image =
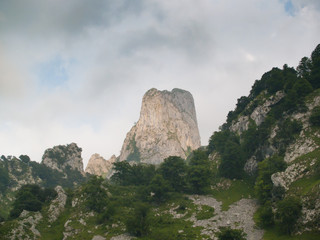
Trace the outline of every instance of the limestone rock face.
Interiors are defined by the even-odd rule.
[[[166,158],[170,156],[178,156],[185,158],[189,152],[200,147],[200,137],[197,122],[196,114],[193,97],[190,92],[179,89],[174,89],[171,91],[160,91],[153,88],[146,92],[143,98],[139,121],[132,128],[127,135],[122,147],[119,161],[140,161],[145,163],[160,164]]]
[[[42,158],[42,163],[49,167],[58,171],[62,172],[67,168],[65,167],[69,167],[73,170],[78,170],[80,173],[84,174],[83,167],[83,160],[81,156],[82,149],[78,147],[76,143],[70,143],[72,144],[65,145],[61,145],[50,148],[46,150]]]
[[[67,196],[64,190],[61,186],[58,186],[54,188],[57,193],[57,197],[51,202],[48,212],[48,221],[51,223],[55,221],[56,221],[59,216],[63,211],[65,208],[66,203],[67,199]]]
[[[96,153],[97,154],[93,154],[90,159],[85,170],[85,172],[96,175],[101,176],[105,176],[112,168],[113,164],[116,160],[116,156],[114,154],[109,160],[105,160],[103,157]]]
[[[247,130],[248,130],[249,126],[250,120],[253,120],[257,126],[261,125],[262,122],[264,122],[265,118],[273,105],[280,101],[285,95],[282,91],[278,91],[275,95],[273,95],[267,99],[265,101],[263,104],[259,105],[254,109],[250,115],[251,116],[241,116],[237,119],[233,121],[231,126],[230,127],[230,131],[240,134]],[[251,107],[250,103],[247,107]]]

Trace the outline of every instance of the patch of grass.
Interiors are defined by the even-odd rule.
[[[320,184],[320,180],[319,177],[315,176],[310,176],[312,177],[305,177],[296,181],[291,184],[289,192],[292,193],[294,193],[296,195],[301,195],[303,196],[308,194],[316,185]]]
[[[211,218],[215,215],[214,212],[214,208],[210,206],[206,205],[201,205],[201,209],[196,215],[197,220],[203,220]]]
[[[273,229],[268,229],[267,231],[266,229],[263,238],[263,240],[319,240],[320,238],[320,232],[306,232],[300,235],[292,236],[280,234],[277,230]]]
[[[150,230],[150,234],[146,237],[141,239],[145,239],[162,240],[164,239],[169,240],[182,239],[186,240],[195,239],[204,239],[201,235],[201,231],[202,227],[193,227],[193,223],[191,221],[187,221],[183,219],[175,219],[169,214],[164,214],[159,216],[153,216],[151,223]]]
[[[217,200],[222,202],[222,211],[226,211],[228,210],[230,205],[242,199],[243,198],[251,198],[254,194],[254,187],[252,183],[250,181],[246,180],[234,180],[229,188],[225,190],[213,190],[212,192],[212,196],[217,199]]]
[[[14,202],[15,193],[10,191],[6,191],[8,192],[4,195],[0,195],[0,216],[5,217],[3,218],[8,218],[10,211],[12,208],[13,200]]]

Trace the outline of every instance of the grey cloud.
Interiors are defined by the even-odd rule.
[[[69,37],[83,33],[88,28],[93,27],[107,27],[111,24],[121,22],[122,18],[138,14],[142,11],[142,1],[133,1],[127,0],[111,1],[113,0],[103,1],[69,0],[67,1],[55,0],[57,1],[47,0],[38,1],[36,0],[27,1],[21,0],[14,1],[0,1],[0,13],[2,17],[0,19],[0,27],[10,33],[17,31],[31,37],[39,37],[43,38],[56,37],[56,33],[62,36]]]

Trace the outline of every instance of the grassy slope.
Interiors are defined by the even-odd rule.
[[[217,200],[222,202],[222,208],[223,212],[228,210],[230,205],[238,201],[243,198],[252,198],[253,195],[254,197],[254,185],[248,180],[234,180],[231,182],[231,186],[227,189],[223,190],[224,189],[214,190],[211,192],[212,196],[217,199]]]

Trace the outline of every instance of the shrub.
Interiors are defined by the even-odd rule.
[[[314,108],[310,117],[309,122],[314,126],[320,126],[320,106],[318,106]]]
[[[218,234],[218,240],[246,240],[246,234],[242,231],[244,230],[236,229],[232,229],[229,227],[222,227],[221,226],[220,231]]]
[[[135,207],[132,215],[128,217],[127,221],[126,222],[126,230],[131,234],[138,237],[146,236],[149,233],[150,229],[150,221],[149,212],[150,210],[148,205],[142,203],[138,203]]]
[[[43,189],[39,186],[34,184],[28,184],[23,186],[17,191],[16,198],[13,204],[13,208],[10,212],[10,217],[12,218],[16,218],[20,215],[23,210],[34,211],[39,211],[43,208],[42,207],[45,202],[50,201],[56,197],[57,195],[56,191],[53,189]]]
[[[258,215],[258,221],[260,222],[257,224],[264,228],[266,228],[270,227],[274,225],[274,215],[272,209],[271,203],[270,202],[266,202],[264,205],[259,208],[257,213]]]
[[[276,217],[278,225],[281,226],[281,229],[284,233],[291,234],[294,229],[296,221],[301,215],[302,206],[300,200],[297,198],[293,197],[289,197],[279,202],[277,205]]]

